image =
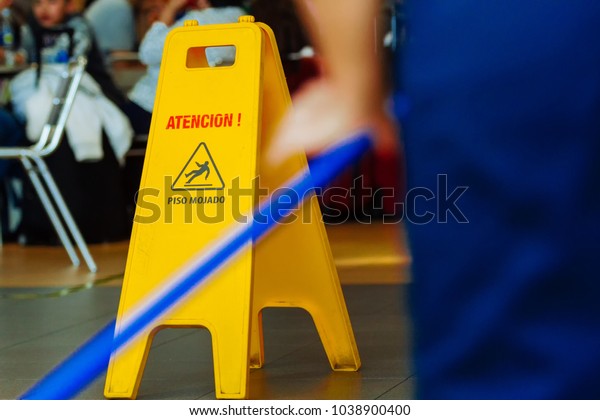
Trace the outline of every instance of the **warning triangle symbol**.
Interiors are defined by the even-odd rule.
[[[189,159],[173,183],[171,189],[176,191],[179,190],[219,190],[224,189],[224,183],[217,167],[210,153],[206,144],[201,142]]]

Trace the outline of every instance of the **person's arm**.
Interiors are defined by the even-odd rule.
[[[154,22],[145,35],[139,47],[139,57],[141,62],[147,65],[155,66],[161,63],[164,45],[167,37],[173,25],[176,14],[186,4],[187,0],[170,0],[164,7],[159,16],[158,20]]]
[[[383,111],[383,92],[381,68],[381,60],[376,51],[375,19],[381,7],[380,0],[296,0],[303,19],[306,24],[318,54],[324,65],[323,76],[305,86],[294,96],[293,107],[284,118],[269,153],[269,160],[280,163],[290,155],[303,149],[311,155],[346,137],[357,130],[370,127],[377,132],[379,147],[387,149],[393,147],[395,133]]]
[[[165,25],[170,26],[174,23],[177,15],[187,4],[189,0],[169,0],[165,5],[162,10],[159,16],[159,21],[164,23]]]
[[[369,111],[381,105],[382,97],[381,57],[376,54],[376,39],[375,20],[379,13],[381,6],[381,0],[295,0],[303,19],[306,23],[316,48],[324,63],[325,69],[325,77],[338,87],[339,92],[354,102],[358,109],[362,108],[364,112]]]

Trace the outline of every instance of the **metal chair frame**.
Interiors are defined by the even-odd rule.
[[[53,99],[50,114],[43,128],[38,142],[28,147],[8,147],[0,148],[0,159],[19,159],[33,185],[52,224],[59,238],[74,266],[80,266],[80,260],[71,240],[71,236],[77,246],[90,272],[94,273],[98,270],[96,264],[88,249],[87,245],[59,190],[43,158],[54,152],[64,137],[64,132],[68,117],[73,105],[77,91],[84,73],[87,61],[84,57],[80,57],[69,64],[61,76],[61,82]]]

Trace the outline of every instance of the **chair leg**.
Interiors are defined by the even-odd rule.
[[[96,264],[88,249],[87,245],[76,224],[56,184],[43,159],[37,157],[33,157],[34,160],[63,218],[90,272],[94,273],[98,270]]]
[[[45,210],[59,237],[59,238],[74,266],[80,266],[80,261],[68,235],[46,191],[43,186],[33,165],[27,157],[21,157],[21,161],[29,178],[31,181]]]

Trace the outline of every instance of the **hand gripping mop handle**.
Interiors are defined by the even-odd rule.
[[[221,238],[199,253],[188,266],[169,278],[159,292],[148,298],[134,311],[130,311],[124,318],[121,330],[115,335],[115,320],[112,321],[55,368],[23,395],[20,399],[66,399],[74,397],[106,370],[112,353],[123,350],[125,346],[139,335],[155,321],[192,293],[213,274],[233,259],[250,240],[255,243],[262,238],[281,221],[292,213],[317,188],[324,187],[337,177],[346,166],[359,159],[371,146],[369,135],[361,133],[342,142],[309,161],[310,172],[305,170],[294,176],[286,185],[254,209],[252,217],[248,223],[236,225]]]

